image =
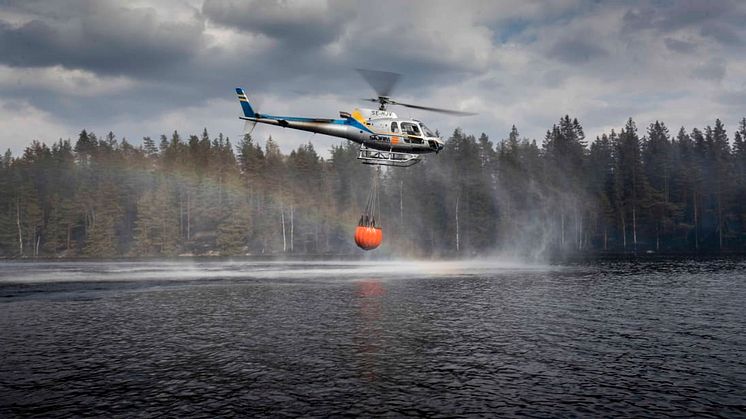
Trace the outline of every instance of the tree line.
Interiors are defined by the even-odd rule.
[[[357,162],[357,144],[346,142],[332,146],[329,159],[321,158],[310,142],[285,155],[271,137],[261,146],[248,134],[235,145],[221,134],[211,139],[207,131],[184,139],[177,131],[156,141],[147,137],[137,147],[111,133],[102,138],[83,130],[76,141],[60,140],[50,146],[34,140],[17,158],[8,150],[0,162],[0,257],[91,257],[260,254],[341,255],[359,252],[351,237],[373,181],[380,185],[380,213],[377,217],[384,230],[384,244],[376,253],[404,257],[473,256],[506,253],[529,257],[605,252],[746,252],[746,117],[739,122],[731,141],[720,119],[703,129],[679,130],[673,135],[663,122],[656,121],[640,132],[631,118],[623,127],[587,141],[579,120],[564,116],[549,130],[541,143],[521,137],[515,127],[496,145],[485,134],[475,137],[458,129],[447,139],[444,151],[413,167],[377,169]]]

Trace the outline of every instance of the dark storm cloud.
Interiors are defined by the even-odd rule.
[[[6,2],[0,6],[31,15],[32,19],[19,25],[0,20],[0,63],[19,68],[61,66],[68,69],[82,69],[98,75],[122,75],[144,82],[109,97],[104,107],[95,100],[73,101],[66,97],[40,99],[36,94],[42,87],[24,86],[24,92],[6,88],[4,94],[25,95],[34,106],[68,118],[77,113],[96,118],[105,118],[121,113],[147,116],[159,107],[197,104],[214,97],[222,97],[238,84],[244,84],[260,95],[269,93],[290,96],[295,92],[307,94],[347,94],[350,100],[373,94],[352,70],[358,67],[394,70],[406,75],[396,93],[405,95],[419,90],[432,83],[446,84],[459,79],[474,61],[450,58],[444,46],[427,44],[428,30],[423,30],[407,16],[396,14],[390,19],[388,10],[369,10],[368,18],[357,20],[357,5],[349,2],[243,2],[207,0],[191,19],[177,21],[165,20],[156,13],[157,2],[151,8],[103,1],[70,0],[55,2]],[[266,48],[257,51],[251,40],[230,45],[210,46],[205,31],[205,19],[228,28],[269,38],[274,41]],[[326,49],[344,34],[348,24],[354,32],[341,44],[339,53],[329,53]],[[438,27],[439,31],[448,31],[447,27]]]
[[[451,48],[463,45],[459,50],[468,50],[471,46],[453,33],[448,37],[442,35],[450,32],[447,26],[432,28],[425,26],[427,7],[413,3],[404,10],[398,2],[379,2],[377,6],[360,8],[361,4],[347,1],[321,1],[293,2],[206,0],[201,10],[211,22],[248,33],[265,35],[277,43],[259,57],[254,57],[244,74],[250,79],[259,79],[278,88],[317,94],[346,92],[354,85],[361,93],[350,94],[351,98],[373,93],[356,75],[352,69],[361,67],[399,72],[405,76],[395,93],[407,94],[434,83],[449,83],[471,70],[475,59],[458,60],[449,53]],[[436,44],[438,38],[447,39],[451,44]]]
[[[0,20],[0,63],[17,67],[41,67],[59,65],[73,69],[83,69],[102,74],[146,75],[179,65],[189,60],[194,50],[200,47],[204,24],[199,18],[186,22],[159,22],[154,9],[119,7],[102,2],[65,2],[69,4],[68,12],[79,11],[59,16],[59,4],[50,3],[51,12],[39,13],[39,17],[17,26]]]
[[[294,48],[303,48],[323,46],[335,40],[342,31],[344,24],[355,17],[355,9],[350,2],[342,2],[338,4],[331,4],[319,2],[299,2],[295,3],[283,2],[215,0],[205,0],[202,9],[203,14],[214,22],[248,32],[260,33],[275,39],[281,40]]]

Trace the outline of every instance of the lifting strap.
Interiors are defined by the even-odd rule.
[[[380,173],[380,167],[378,167],[372,179],[371,185],[364,210],[358,225],[366,227],[376,227],[376,215],[380,215],[379,183]]]

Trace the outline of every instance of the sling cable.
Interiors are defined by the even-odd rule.
[[[380,215],[380,204],[378,186],[379,172],[373,179],[364,210],[361,216],[354,236],[355,242],[362,250],[372,250],[380,246],[383,237],[382,232],[382,228],[376,224],[376,215]]]

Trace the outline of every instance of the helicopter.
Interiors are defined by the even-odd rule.
[[[355,108],[352,112],[340,111],[339,118],[315,118],[271,115],[255,112],[243,88],[236,88],[236,93],[243,111],[243,116],[238,117],[245,121],[245,132],[250,133],[257,123],[272,125],[348,139],[361,145],[357,157],[363,164],[403,167],[409,167],[421,161],[421,155],[429,153],[439,153],[444,147],[444,141],[420,120],[399,118],[396,113],[387,110],[387,106],[392,105],[459,116],[477,115],[473,113],[402,103],[391,98],[390,94],[401,76],[397,73],[383,71],[358,69],[358,72],[377,94],[377,98],[367,98],[361,100],[379,103],[378,109]]]

